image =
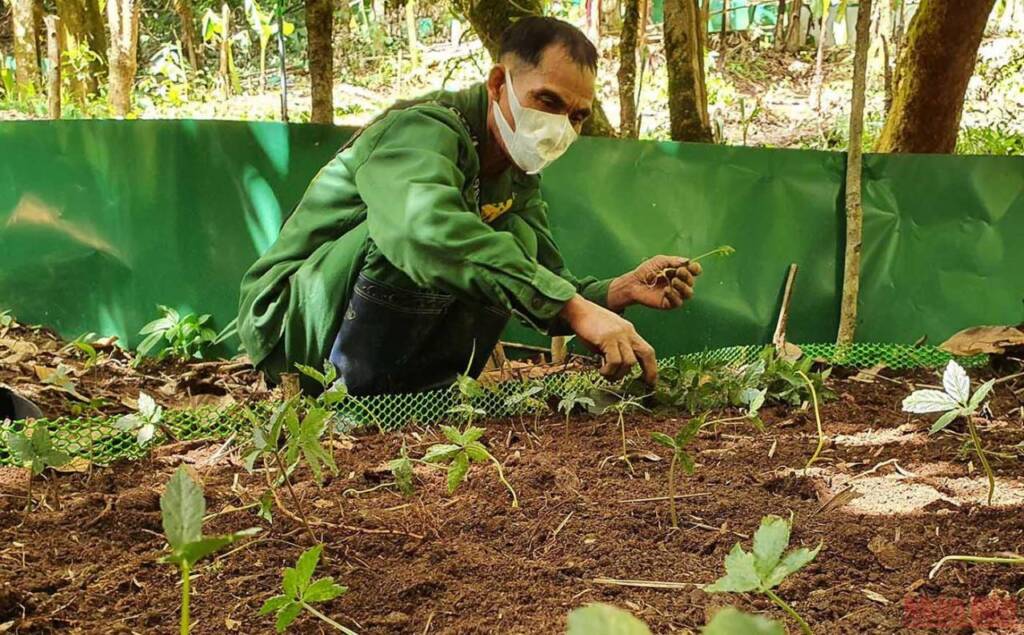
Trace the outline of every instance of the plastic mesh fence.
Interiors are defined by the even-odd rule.
[[[451,408],[460,402],[455,390],[439,390],[434,392],[353,398],[342,403],[338,409],[338,419],[342,426],[349,429],[363,425],[378,425],[387,431],[409,424],[432,424],[444,419]],[[134,434],[117,429],[114,425],[119,417],[64,418],[34,422],[34,426],[45,425],[50,430],[54,446],[73,456],[87,459],[98,464],[107,464],[119,459],[136,459],[146,454],[147,449],[138,447]],[[811,344],[800,346],[805,355],[832,365],[865,368],[881,365],[894,369],[931,368],[942,366],[955,357],[935,347],[888,344],[860,343],[839,348],[834,344]],[[232,435],[247,436],[250,416],[268,417],[276,404],[267,402],[223,408],[208,407],[165,412],[162,423],[176,439],[226,439]],[[519,382],[507,382],[474,401],[473,405],[484,410],[491,418],[532,414],[536,409],[513,398],[522,391]],[[684,360],[704,364],[743,364],[754,360],[764,350],[764,346],[739,346],[691,354],[663,360],[662,365]],[[594,372],[550,375],[542,381],[547,395],[561,397],[579,387],[601,385],[604,381]],[[7,431],[23,431],[26,422],[0,424],[0,465],[12,465],[14,461],[4,441]],[[987,355],[955,358],[962,366],[970,367],[986,364]]]

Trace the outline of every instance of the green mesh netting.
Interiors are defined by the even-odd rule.
[[[459,403],[458,395],[452,390],[438,390],[433,392],[365,397],[343,402],[339,408],[339,419],[348,429],[363,425],[380,425],[381,429],[392,430],[411,423],[430,424],[444,419],[448,410]],[[118,417],[96,417],[37,421],[33,425],[46,425],[51,432],[54,446],[74,456],[84,458],[98,464],[107,464],[118,459],[136,459],[146,454],[147,450],[139,447],[134,434],[117,429],[114,425]],[[881,364],[892,369],[933,368],[942,366],[955,357],[935,347],[888,344],[859,343],[846,347],[838,347],[834,344],[808,344],[800,347],[805,355],[832,365],[866,368]],[[165,412],[162,422],[176,439],[183,440],[206,438],[226,439],[233,435],[246,436],[250,414],[260,417],[269,416],[275,404],[266,402],[249,405],[234,405],[224,408],[209,407]],[[765,346],[738,346],[691,354],[662,360],[663,365],[683,360],[706,364],[743,364],[753,361],[764,350]],[[485,410],[491,418],[524,414],[524,407],[509,399],[520,391],[519,382],[507,382],[474,402],[474,406]],[[547,394],[560,397],[580,386],[600,385],[603,381],[594,372],[550,375],[543,380]],[[987,363],[987,355],[955,358],[964,367],[973,367]],[[3,440],[6,436],[0,436],[0,465],[13,465],[13,458]],[[24,430],[24,422],[0,424],[0,432]]]

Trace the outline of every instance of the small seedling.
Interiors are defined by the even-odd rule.
[[[348,635],[356,635],[353,631],[336,622],[313,607],[313,603],[327,602],[348,592],[348,588],[335,583],[331,576],[311,581],[322,551],[323,545],[316,545],[303,553],[298,559],[294,568],[290,567],[285,569],[282,582],[283,593],[267,600],[260,609],[260,615],[276,613],[277,617],[275,628],[278,633],[283,633],[295,620],[304,609],[333,628]]]
[[[389,461],[388,466],[395,480],[395,484],[404,495],[410,496],[414,493],[415,489],[413,481],[413,470],[412,461],[409,456],[407,447],[403,444],[398,458]]]
[[[785,635],[785,631],[782,625],[774,621],[761,616],[748,614],[731,607],[727,607],[717,612],[709,623],[702,629],[702,635]]]
[[[638,398],[633,398],[622,395],[615,395],[619,400],[606,407],[604,413],[616,413],[621,434],[622,450],[622,454],[620,458],[627,464],[631,473],[633,472],[633,467],[628,455],[628,450],[626,440],[625,425],[624,418],[626,413],[641,410],[647,411],[640,402]]]
[[[84,402],[90,401],[78,392],[76,384],[72,376],[72,369],[60,362],[56,368],[51,370],[41,367],[37,367],[36,372],[42,383],[51,386],[76,398]]]
[[[694,471],[694,459],[685,449],[696,436],[704,424],[704,417],[698,417],[691,420],[678,431],[674,437],[660,432],[654,432],[650,435],[654,441],[672,450],[673,452],[669,468],[669,496],[670,516],[673,528],[679,527],[676,505],[675,470],[677,463],[681,465],[686,473],[692,475]]]
[[[565,413],[565,418],[566,432],[569,428],[569,421],[572,411],[578,407],[590,408],[592,409],[596,407],[595,401],[584,393],[576,391],[570,391],[560,400],[557,406],[558,410]]]
[[[202,535],[202,525],[206,507],[202,489],[191,477],[185,467],[181,465],[171,478],[164,493],[160,498],[163,528],[171,551],[169,555],[161,558],[161,562],[177,565],[181,573],[182,593],[180,628],[181,635],[188,635],[190,628],[190,572],[197,561],[241,539],[252,536],[259,532],[257,527],[225,535],[207,536]]]
[[[717,255],[728,256],[734,254],[736,250],[732,246],[724,245],[696,257],[687,259],[689,263],[696,263],[703,259]],[[659,284],[666,284],[669,280],[669,275],[677,269],[677,267],[670,267],[659,270],[648,283],[649,286],[653,287]]]
[[[26,511],[32,508],[32,488],[35,477],[39,476],[48,468],[55,468],[67,464],[71,459],[67,454],[54,448],[49,430],[45,425],[35,425],[29,438],[24,432],[7,432],[5,440],[7,445],[13,456],[22,466],[30,469],[27,496]]]
[[[65,350],[73,349],[79,351],[85,356],[86,360],[83,366],[84,369],[88,369],[97,364],[100,355],[93,344],[97,338],[96,333],[90,332],[81,335],[69,343]]]
[[[580,608],[575,609],[569,614],[567,622],[567,635],[650,635],[650,631],[645,623],[628,612],[611,605],[600,603],[593,603]]]
[[[154,439],[156,432],[157,426],[161,424],[163,413],[163,408],[157,404],[153,398],[144,392],[140,392],[138,399],[138,412],[120,417],[114,424],[115,429],[136,434],[136,441],[139,447],[144,447]],[[167,433],[166,426],[161,426],[165,433]]]
[[[442,432],[450,443],[446,444],[435,444],[428,449],[422,460],[427,463],[448,464],[447,485],[449,495],[454,492],[464,480],[471,462],[482,462],[490,460],[497,468],[499,479],[512,494],[512,507],[517,508],[519,504],[517,494],[505,477],[501,464],[486,448],[479,440],[486,429],[468,425],[462,433],[455,426],[441,426]]]
[[[970,390],[970,379],[964,369],[954,361],[949,361],[943,375],[943,390],[928,389],[916,391],[903,400],[903,411],[918,414],[943,412],[929,430],[929,434],[934,434],[946,428],[959,417],[964,418],[976,454],[988,479],[988,504],[991,506],[996,484],[994,474],[986,456],[974,419],[977,412],[993,388],[995,379],[982,384],[972,396]]]
[[[817,439],[816,449],[806,464],[804,469],[805,473],[819,457],[826,443],[822,422],[816,388],[812,379],[803,371],[798,371],[799,376],[805,381],[811,395],[816,423]]]
[[[157,358],[162,359],[168,355],[182,360],[201,359],[206,348],[218,343],[219,335],[207,325],[211,316],[207,314],[197,316],[191,313],[182,315],[175,309],[160,305],[161,317],[147,324],[140,330],[139,334],[146,336],[137,348],[136,366],[153,350],[157,348]],[[158,348],[162,341],[163,345]]]
[[[544,392],[544,385],[537,383],[532,384],[524,382],[520,390],[508,396],[505,401],[506,406],[510,412],[517,413],[521,420],[524,413],[533,413],[534,417],[533,424],[535,432],[540,415],[548,410],[548,405],[537,396]]]
[[[725,423],[734,422],[747,421],[752,425],[760,432],[765,432],[765,426],[763,421],[760,417],[759,412],[765,401],[767,392],[766,389],[758,390],[754,388],[745,388],[739,396],[741,403],[746,406],[746,412],[739,416],[723,418],[709,421],[703,424],[706,427],[712,427],[717,434],[717,425]]]
[[[367,406],[357,399],[352,397],[343,381],[338,380],[337,369],[330,360],[324,360],[322,372],[310,366],[299,364],[294,365],[300,372],[318,383],[322,387],[322,392],[317,398],[317,402],[321,405],[338,409],[341,404],[346,403],[354,405],[368,416],[377,427],[379,431],[383,431],[382,423],[377,417]],[[333,425],[330,429],[333,435]]]
[[[744,593],[749,592],[762,593],[794,619],[805,635],[812,635],[812,631],[804,619],[773,591],[783,580],[814,560],[822,547],[821,543],[813,550],[802,548],[790,552],[783,557],[790,540],[790,522],[777,516],[767,516],[762,519],[761,524],[753,539],[753,552],[746,552],[738,542],[725,559],[726,575],[710,585],[705,585],[701,588],[708,593]]]

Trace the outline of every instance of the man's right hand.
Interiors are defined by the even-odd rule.
[[[576,295],[565,304],[560,315],[585,344],[603,356],[604,364],[600,371],[602,375],[614,381],[623,378],[637,361],[641,365],[644,381],[653,386],[657,380],[657,367],[654,349],[638,334],[632,323],[616,314],[580,296]]]

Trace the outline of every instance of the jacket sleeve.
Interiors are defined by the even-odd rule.
[[[607,297],[611,279],[600,279],[593,277],[576,278],[566,266],[559,249],[553,237],[549,226],[547,205],[542,199],[538,187],[519,213],[520,217],[530,226],[537,238],[537,259],[539,263],[574,286],[579,294],[588,300],[607,308]]]
[[[413,108],[393,113],[365,161],[355,170],[355,182],[367,209],[368,233],[384,257],[419,286],[440,289],[467,301],[501,307],[516,312],[540,329],[549,325],[577,290],[570,282],[538,263],[510,233],[496,231],[481,220],[466,172],[468,163],[475,172],[475,153],[468,136],[442,114],[433,112],[428,108]]]

